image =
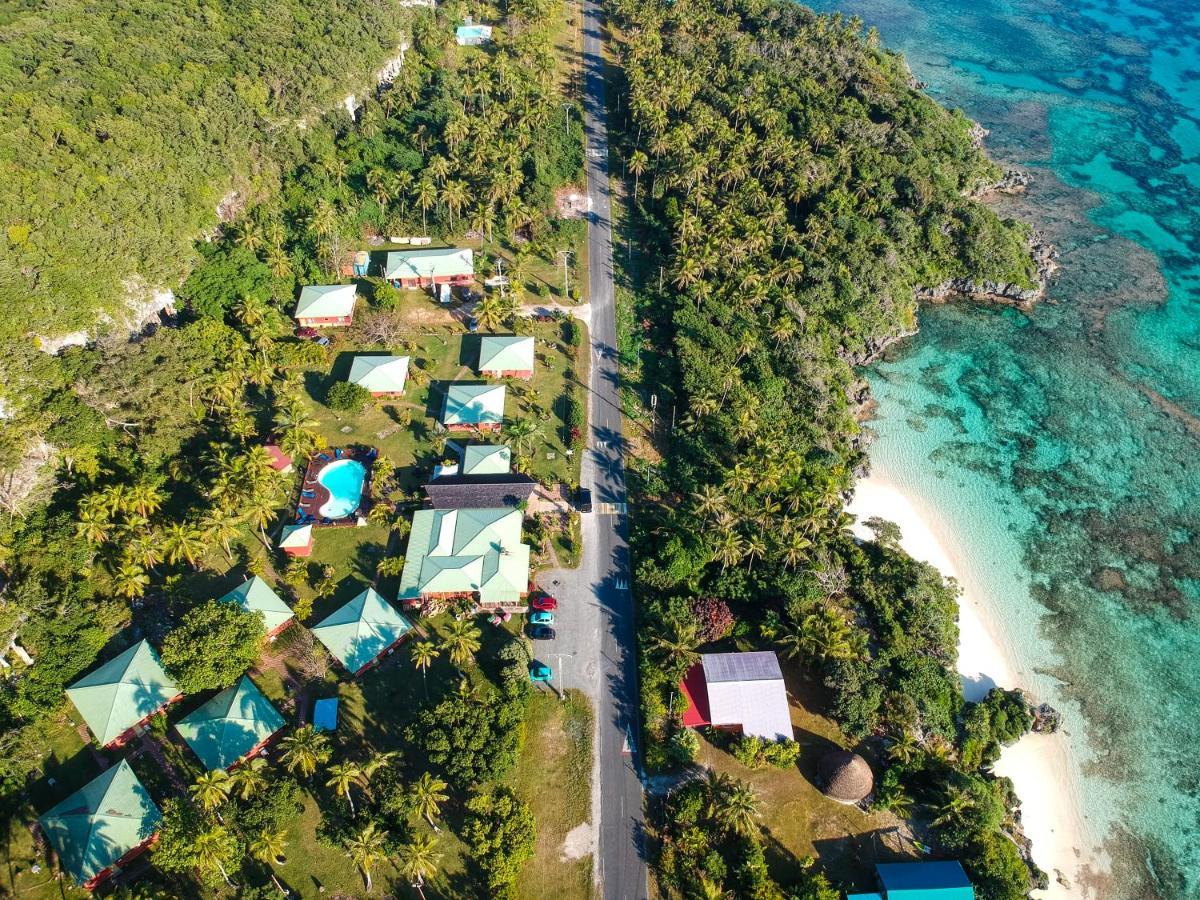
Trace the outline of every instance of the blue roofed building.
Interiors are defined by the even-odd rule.
[[[876,865],[876,878],[879,890],[874,892],[847,894],[847,900],[975,900],[975,891],[960,862],[951,860],[947,861],[927,861],[896,863],[881,863]]]

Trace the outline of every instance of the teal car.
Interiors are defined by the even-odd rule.
[[[552,681],[553,673],[551,667],[544,664],[535,662],[530,664],[529,669],[529,676],[531,681],[535,683]]]
[[[552,612],[543,610],[536,610],[529,615],[529,623],[533,625],[551,625],[554,621],[554,617]]]

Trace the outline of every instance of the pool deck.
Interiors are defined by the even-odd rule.
[[[377,455],[375,448],[364,450],[350,448],[328,451],[311,457],[305,472],[295,518],[296,522],[309,522],[315,527],[331,527],[355,525],[358,517],[369,504],[371,497],[372,464]],[[318,480],[320,474],[328,465],[345,460],[357,460],[367,469],[358,508],[348,516],[332,519],[321,517],[319,509],[330,500],[330,492]]]

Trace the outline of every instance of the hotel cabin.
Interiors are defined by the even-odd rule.
[[[293,611],[268,584],[264,579],[255,575],[220,598],[222,602],[234,602],[247,612],[257,613],[262,616],[268,639],[272,639],[287,627],[294,619]]]
[[[452,383],[447,389],[441,422],[450,432],[498,432],[502,427],[506,394],[505,385]]]
[[[342,285],[306,286],[302,289],[295,311],[294,318],[301,327],[317,328],[347,326],[352,324],[357,295],[354,284]]]
[[[535,352],[534,338],[530,336],[504,335],[486,335],[481,338],[478,367],[479,375],[491,377],[509,377],[530,380],[533,375]]]
[[[426,287],[432,288],[438,285],[466,285],[474,279],[473,251],[469,248],[431,248],[421,250],[388,252],[384,267],[384,278],[397,287],[412,289]]]
[[[60,868],[77,884],[90,892],[107,881],[153,844],[157,838],[162,815],[128,763],[122,759],[93,780],[39,817],[38,826],[55,852]]]
[[[376,665],[404,639],[412,628],[412,623],[372,588],[368,588],[351,601],[311,628],[312,634],[320,640],[338,662],[352,677],[357,678]]]
[[[162,668],[157,652],[146,640],[142,640],[66,688],[66,694],[82,716],[99,745],[105,748],[121,747],[138,735],[142,726],[152,717],[184,696]]]
[[[961,864],[955,860],[943,861],[924,861],[897,863],[880,863],[876,865],[876,879],[878,890],[873,892],[847,894],[847,900],[975,900],[975,891]]]
[[[177,723],[175,729],[208,771],[234,768],[244,760],[260,753],[282,730],[287,722],[247,675],[243,675],[235,684],[222,691]]]
[[[349,383],[355,384],[368,390],[374,398],[398,398],[404,395],[410,359],[408,356],[399,356],[388,354],[357,355],[353,360],[348,378]]]

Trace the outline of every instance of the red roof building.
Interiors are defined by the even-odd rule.
[[[683,724],[690,727],[710,726],[729,729],[771,740],[793,737],[788,698],[781,670],[775,653],[768,651],[754,652],[703,654],[700,662],[691,667],[681,682],[680,689],[689,702],[683,714]]]
[[[287,473],[293,471],[293,463],[292,458],[285,453],[277,444],[267,444],[265,448],[271,459],[271,465],[274,470],[283,473]]]

